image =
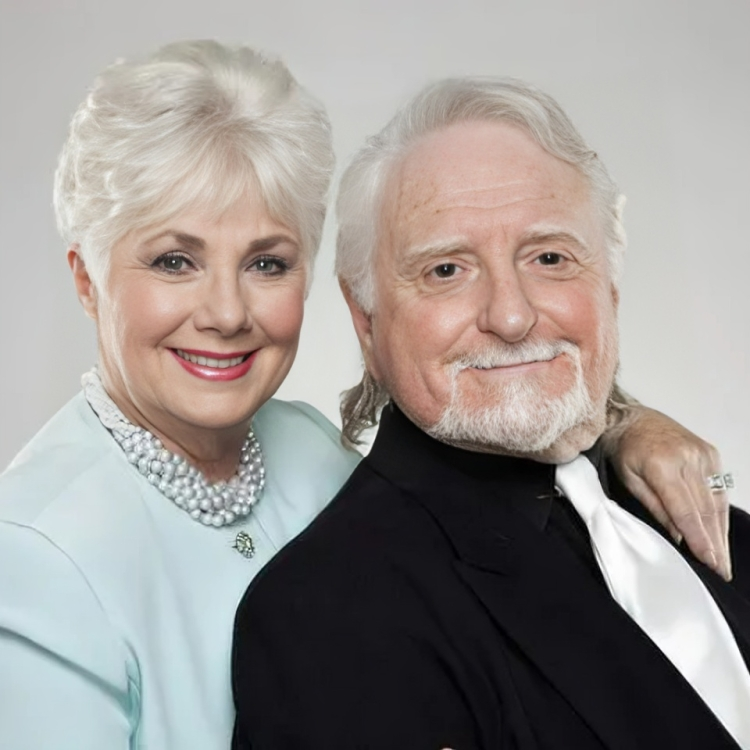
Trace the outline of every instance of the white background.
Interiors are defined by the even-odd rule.
[[[118,57],[144,53],[166,42],[193,37],[246,43],[282,56],[300,81],[329,106],[340,164],[414,91],[433,78],[466,74],[503,74],[525,78],[557,97],[604,159],[629,198],[625,221],[631,240],[622,292],[622,382],[634,395],[672,415],[719,447],[740,485],[734,500],[750,509],[748,366],[750,362],[750,238],[746,231],[750,202],[750,5],[746,0],[567,0],[523,1],[439,0],[127,0],[0,0],[0,468],[78,388],[79,375],[95,361],[94,330],[78,306],[51,210],[52,175],[69,119],[97,72]],[[332,226],[329,222],[307,311],[300,354],[280,396],[310,401],[337,422],[337,394],[359,378],[359,356],[348,316],[332,277]]]

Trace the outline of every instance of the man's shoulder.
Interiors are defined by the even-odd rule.
[[[322,596],[329,603],[353,596],[360,601],[377,599],[396,578],[416,571],[430,559],[443,553],[444,542],[438,529],[412,496],[377,473],[365,458],[360,464],[335,498],[310,526],[278,553],[252,582],[240,609],[265,610],[276,605],[287,606],[291,601],[300,606],[312,605]]]
[[[744,535],[750,533],[750,513],[742,508],[735,506],[730,506],[730,521],[734,521],[734,526],[740,529],[740,533]]]
[[[300,562],[306,564],[320,558],[323,565],[329,560],[367,558],[376,548],[386,554],[393,554],[404,549],[399,540],[411,538],[415,531],[429,523],[419,504],[414,497],[376,472],[365,458],[357,467],[330,504],[312,523],[307,529],[281,551],[268,568],[282,568]],[[384,538],[391,540],[384,550],[381,546]]]

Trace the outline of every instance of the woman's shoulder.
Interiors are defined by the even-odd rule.
[[[100,479],[104,475],[112,476],[112,462],[116,455],[116,448],[80,393],[66,404],[23,448],[0,477],[0,520],[22,524],[33,525],[44,515],[61,503],[85,502],[87,486],[101,486]]]
[[[0,568],[7,573],[0,577],[0,629],[18,636],[2,643],[2,660],[14,673],[23,670],[53,680],[61,664],[75,665],[80,674],[91,676],[85,681],[111,690],[124,700],[131,680],[128,652],[112,626],[109,616],[89,578],[84,555],[79,554],[91,529],[98,527],[100,519],[90,512],[97,500],[96,486],[102,487],[102,477],[108,477],[109,485],[118,484],[105,464],[111,461],[107,443],[88,421],[87,403],[77,396],[59,411],[23,449],[0,478]]]
[[[318,410],[309,404],[299,401],[286,401],[271,399],[255,415],[253,425],[264,452],[268,458],[278,454],[287,456],[294,455],[295,461],[310,462],[319,467],[319,471],[329,470],[343,471],[347,477],[362,457],[358,452],[344,447],[340,439],[340,431]]]
[[[266,470],[266,487],[264,499],[255,509],[255,516],[275,545],[279,548],[296,535],[328,504],[348,478],[361,458],[358,452],[344,448],[340,441],[339,431],[315,408],[305,403],[271,400],[259,410],[254,419],[253,426],[263,451]]]

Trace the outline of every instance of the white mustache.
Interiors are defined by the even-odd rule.
[[[578,347],[567,341],[560,340],[552,342],[537,341],[523,342],[516,344],[496,345],[484,348],[480,350],[462,355],[455,359],[451,366],[452,371],[456,373],[468,368],[485,369],[514,366],[543,361],[549,361],[564,353],[572,354],[578,352]]]

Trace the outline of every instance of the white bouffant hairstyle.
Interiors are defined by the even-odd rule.
[[[362,310],[371,314],[374,304],[374,255],[380,239],[384,193],[393,171],[421,138],[455,124],[479,121],[509,123],[522,129],[550,154],[574,166],[588,182],[591,198],[601,215],[611,280],[617,285],[621,272],[626,241],[621,219],[624,198],[596,153],[589,148],[562,108],[548,95],[521,81],[507,78],[469,77],[443,80],[427,87],[403,107],[355,156],[342,176],[337,202],[338,231],[336,265],[338,277]],[[390,397],[385,388],[365,370],[362,382],[341,395],[342,439],[346,445],[358,445],[363,431],[377,424],[379,412]]]
[[[384,191],[390,175],[416,142],[431,133],[459,123],[478,121],[510,123],[523,129],[548,153],[574,166],[588,181],[593,201],[601,213],[607,246],[611,277],[616,284],[620,276],[626,240],[621,220],[624,199],[596,153],[589,148],[562,108],[548,95],[521,81],[505,78],[469,77],[443,80],[427,87],[403,107],[378,134],[371,138],[355,156],[342,176],[337,203],[338,234],[336,268],[339,277],[364,311],[371,313],[374,301],[373,256],[379,237]]]
[[[247,195],[248,189],[257,190],[271,216],[297,234],[310,266],[318,249],[325,215],[327,193],[334,161],[329,120],[322,106],[298,85],[285,66],[246,47],[227,47],[213,41],[186,41],[169,45],[143,60],[116,63],[104,70],[73,117],[55,177],[54,202],[59,230],[67,245],[77,245],[90,273],[97,283],[106,278],[110,248],[129,232],[167,221],[186,210],[212,211],[217,217]]]

